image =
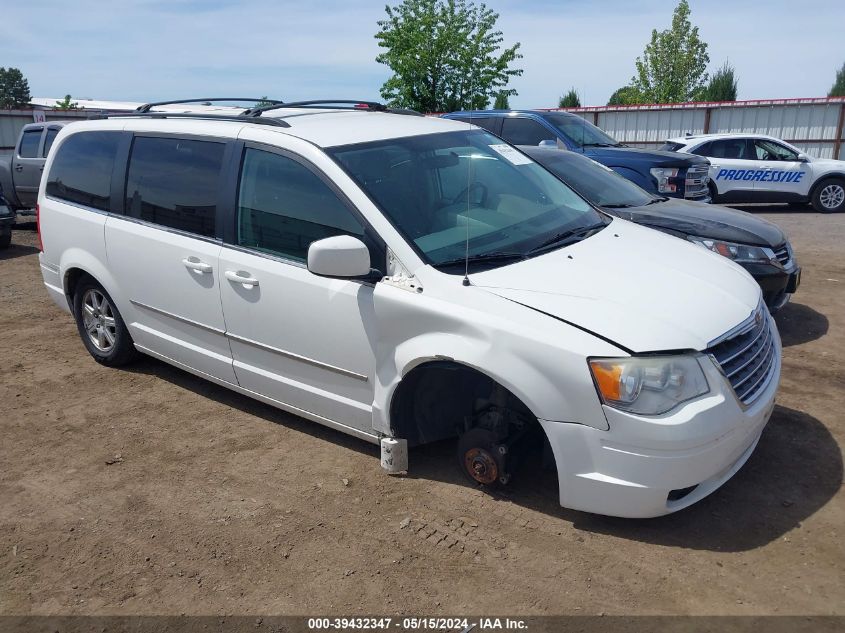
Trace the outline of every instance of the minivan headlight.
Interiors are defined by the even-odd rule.
[[[609,406],[633,413],[645,415],[657,415],[668,412],[680,404],[709,392],[709,385],[696,356],[689,355],[617,358],[597,358],[588,360],[597,390],[603,402]]]
[[[756,263],[767,263],[777,259],[773,250],[769,248],[742,244],[694,236],[688,236],[687,239],[692,242],[702,246],[737,262]]]

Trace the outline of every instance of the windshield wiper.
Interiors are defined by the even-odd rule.
[[[579,241],[587,237],[594,232],[603,228],[607,225],[603,222],[592,225],[582,227],[559,233],[546,240],[528,251],[527,255],[534,255]]]
[[[582,146],[585,147],[626,147],[621,143],[606,143],[592,142],[590,143],[583,143]]]
[[[639,205],[632,204],[626,203],[618,203],[614,204],[601,204],[600,206],[604,208],[611,208],[615,209],[624,208],[629,208],[634,207]]]
[[[470,264],[477,263],[498,262],[518,260],[522,260],[526,259],[526,254],[519,252],[492,252],[480,254],[472,255],[468,257],[462,257],[433,264],[435,268],[447,267],[459,265],[463,265],[468,262]]]
[[[647,203],[645,204],[649,205],[661,202],[664,202],[670,199],[667,197],[655,197]]]

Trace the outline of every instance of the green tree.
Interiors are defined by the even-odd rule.
[[[510,78],[522,74],[522,70],[510,67],[514,61],[521,58],[518,43],[502,51],[503,33],[494,28],[499,15],[482,4],[477,5],[467,0],[403,0],[400,5],[385,7],[387,18],[378,22],[379,30],[375,37],[383,50],[375,60],[389,67],[393,74],[381,87],[381,95],[394,106],[428,112],[486,108],[491,99],[502,92],[508,97],[517,94],[515,90],[506,88]]]
[[[501,91],[495,97],[494,105],[494,109],[501,110],[506,110],[510,109],[508,93]]]
[[[645,102],[645,98],[636,87],[628,85],[617,89],[610,97],[606,105],[630,105],[641,104]]]
[[[829,97],[836,97],[845,96],[845,63],[843,63],[842,67],[837,71],[835,81],[828,94]]]
[[[715,72],[702,92],[701,97],[703,101],[736,101],[738,90],[737,80],[735,74],[735,69],[726,61],[722,67]]]
[[[5,109],[13,109],[28,106],[31,99],[28,82],[19,69],[10,67],[9,69],[0,66],[0,108]]]
[[[56,106],[55,104],[54,109],[58,110],[62,110],[66,111],[78,109],[78,102],[72,102],[70,94],[67,94],[62,101],[56,101]]]
[[[576,108],[581,107],[581,103],[580,98],[577,92],[574,87],[569,90],[569,92],[563,96],[559,97],[558,108]]]
[[[652,30],[651,42],[646,46],[642,57],[638,57],[636,61],[637,74],[632,79],[632,85],[638,89],[648,103],[673,103],[690,101],[700,96],[708,78],[706,69],[709,59],[707,44],[700,39],[698,28],[691,25],[688,0],[681,0],[674,11],[671,27],[662,31]]]

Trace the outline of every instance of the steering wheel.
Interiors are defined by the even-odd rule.
[[[470,193],[477,189],[481,190],[482,194],[480,202],[481,206],[486,206],[489,191],[487,186],[478,181],[475,181],[455,196],[452,200],[452,205],[467,199]]]

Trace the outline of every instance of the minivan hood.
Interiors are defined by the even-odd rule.
[[[619,159],[623,161],[620,165],[632,162],[641,162],[653,167],[688,167],[694,164],[710,164],[706,158],[692,154],[654,150],[648,150],[626,147],[587,147],[582,151],[586,155],[593,158],[601,157],[600,162],[607,164],[614,159]]]
[[[715,205],[673,198],[635,208],[607,209],[607,213],[641,224],[707,238],[765,247],[778,247],[786,241],[784,233],[777,225],[749,213]]]
[[[630,352],[650,352],[687,349],[704,350],[716,339],[748,318],[760,301],[761,289],[748,273],[725,257],[671,236],[616,218],[602,231],[580,242],[525,261],[470,275],[471,285],[562,320],[610,340]]]

